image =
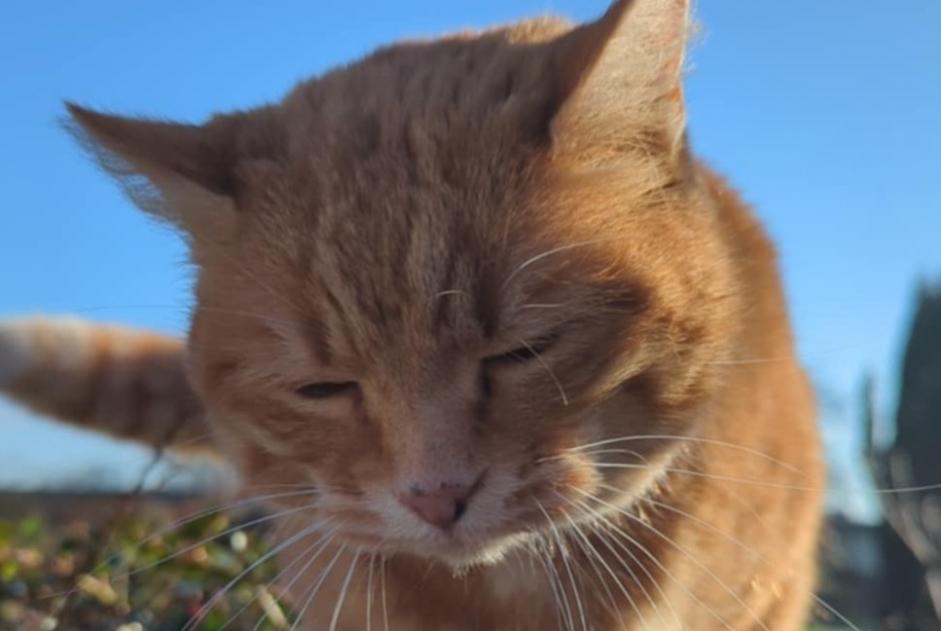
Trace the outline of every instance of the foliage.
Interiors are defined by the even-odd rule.
[[[77,520],[57,527],[32,516],[18,522],[0,521],[0,629],[119,631],[180,631],[209,604],[208,612],[196,627],[201,631],[290,629],[289,615],[277,598],[275,561],[264,558],[268,549],[266,535],[255,514],[236,519],[227,513],[215,513],[175,526],[134,514],[97,529]],[[808,631],[838,631],[845,627],[816,624]],[[234,585],[220,599],[213,596],[234,581]]]
[[[254,629],[285,629],[289,626],[270,584],[276,579],[275,560],[263,558],[267,549],[265,533],[224,513],[214,513],[172,528],[137,516],[130,516],[96,529],[79,520],[60,526],[47,526],[36,516],[16,522],[0,521],[0,629],[85,629],[93,631],[178,631],[205,606],[208,612],[196,627],[201,630]],[[234,585],[219,598],[213,595],[234,581]],[[260,563],[243,577],[236,579],[256,561]]]
[[[937,485],[941,477],[941,460],[938,455],[941,427],[937,422],[941,412],[941,352],[941,287],[932,288],[926,285],[920,288],[910,334],[903,357],[894,439],[890,445],[879,445],[875,439],[879,423],[874,400],[874,385],[870,379],[864,384],[862,401],[864,434],[866,438],[866,461],[876,486],[883,489],[909,489],[905,491],[880,494],[885,523],[881,539],[884,570],[881,580],[882,601],[880,607],[887,628],[909,630],[938,629],[941,618],[941,488]]]

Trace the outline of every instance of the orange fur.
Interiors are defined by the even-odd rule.
[[[251,483],[309,484],[315,503],[292,518],[295,533],[309,527],[334,534],[293,592],[302,609],[310,586],[325,579],[305,610],[308,629],[388,628],[543,630],[556,625],[598,629],[800,629],[812,591],[822,480],[811,393],[796,359],[771,244],[736,194],[688,152],[679,84],[689,11],[685,0],[620,0],[596,23],[574,28],[559,20],[536,20],[491,31],[394,46],[298,87],[280,104],[214,118],[200,126],[120,118],[70,106],[91,149],[147,210],[175,223],[189,236],[198,270],[197,305],[189,338],[191,379],[219,448]],[[409,508],[412,495],[441,503],[445,489],[468,497],[452,524],[435,527]],[[317,537],[313,533],[286,552],[294,559]]]
[[[150,445],[208,449],[211,436],[198,400],[189,384],[184,363],[183,343],[172,338],[117,326],[104,326],[67,318],[37,318],[0,322],[0,389],[23,404],[39,412],[74,424]]]

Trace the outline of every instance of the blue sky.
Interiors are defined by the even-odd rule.
[[[755,207],[778,242],[803,357],[816,380],[848,404],[827,412],[832,437],[848,460],[853,391],[863,370],[874,369],[881,379],[884,408],[890,412],[898,348],[906,326],[915,279],[941,274],[941,37],[941,3],[931,0],[832,2],[804,0],[782,3],[703,0],[697,10],[703,29],[692,49],[688,91],[691,137],[696,149],[729,177]],[[179,332],[185,327],[191,279],[181,242],[131,208],[112,184],[91,165],[57,124],[63,98],[121,112],[200,120],[212,112],[277,99],[298,80],[354,58],[396,38],[492,24],[547,11],[584,19],[604,11],[605,0],[364,1],[349,3],[164,0],[160,2],[5,0],[0,7],[0,73],[3,97],[0,119],[2,226],[0,230],[0,317],[35,312],[67,313]],[[68,479],[91,464],[106,468],[145,460],[146,453],[36,422],[0,402],[0,483]]]

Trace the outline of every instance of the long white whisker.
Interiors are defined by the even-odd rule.
[[[739,539],[727,533],[713,525],[686,512],[664,503],[653,500],[645,497],[644,501],[661,508],[675,513],[701,526],[727,540],[739,547],[755,558],[763,563],[767,563],[767,559],[764,555],[748,546]],[[860,631],[855,625],[841,613],[815,594],[811,596],[823,607],[854,631]],[[613,491],[619,490],[609,485],[602,485],[602,487]]]
[[[629,543],[634,546],[662,572],[669,578],[695,602],[707,611],[729,631],[735,631],[727,621],[699,598],[681,581],[654,555],[639,541],[625,532],[604,515],[592,508],[586,502],[578,502],[587,510],[602,522],[608,525],[613,533],[623,538]],[[660,584],[630,550],[616,539],[611,540],[634,560],[646,575],[670,609],[676,622],[681,628],[683,627],[680,617],[670,602]],[[570,487],[588,498],[601,502],[601,500],[575,487]],[[613,504],[608,506],[617,509]]]
[[[741,598],[736,592],[732,589],[708,567],[687,549],[642,519],[621,508],[610,505],[619,512],[629,519],[642,526],[686,556],[690,561],[711,578],[729,595],[734,599],[739,606],[753,617],[758,627],[765,631],[770,631],[761,619]],[[595,496],[594,500],[608,504]]]
[[[739,539],[727,533],[715,526],[687,512],[665,503],[654,500],[650,498],[644,498],[644,502],[679,515],[685,519],[702,527],[735,545],[744,551],[750,556],[765,563],[766,560],[763,555],[746,544]],[[608,484],[602,486],[608,489]]]
[[[186,515],[155,531],[133,545],[133,549],[137,550],[148,543],[185,525],[217,513],[238,508],[244,505],[286,497],[310,495],[315,495],[318,491],[307,485],[308,490],[288,493],[281,493],[240,499],[231,502],[216,504],[197,512]],[[93,574],[121,558],[121,553],[111,555],[91,569],[89,573]],[[45,595],[41,598],[49,598],[70,596],[76,592],[78,587]],[[113,576],[112,581],[132,576],[137,572],[153,568],[149,566],[127,574]],[[157,565],[173,558],[167,557],[156,562]],[[215,537],[223,536],[231,533],[223,533]]]
[[[563,578],[553,559],[552,547],[558,548],[558,544],[553,544],[545,543],[540,558],[543,558],[546,566],[549,570],[553,579],[553,585],[557,594],[557,604],[561,607],[560,611],[561,617],[567,631],[575,631],[576,624],[575,619],[575,612],[569,600],[567,592]]]
[[[639,588],[664,626],[669,626],[656,601],[634,571],[630,564],[620,557],[611,545],[612,543],[627,555],[633,563],[637,565],[651,583],[655,586],[664,602],[670,609],[675,621],[682,627],[679,617],[663,590],[648,569],[633,552],[609,533],[604,532],[600,526],[603,525],[620,533],[620,529],[605,516],[594,510],[583,501],[572,498],[573,505],[600,521],[600,525],[596,530],[604,544],[625,570],[633,581]],[[631,539],[631,543],[640,547],[637,543]],[[626,532],[621,535],[627,537]]]
[[[546,251],[532,257],[521,264],[504,280],[502,287],[505,289],[516,276],[531,265],[541,260],[550,256],[570,250],[595,244],[613,240],[613,238],[602,238],[573,243]]]
[[[613,608],[612,613],[623,622],[623,616],[616,605],[614,597],[603,578],[597,566],[591,558],[594,555],[622,593],[635,613],[645,629],[650,629],[649,624],[629,592],[623,585],[621,580],[604,559],[592,545],[576,523],[567,512],[562,511],[577,536],[583,543],[582,548],[599,578]],[[569,501],[566,497],[560,493],[555,494],[564,500]]]
[[[302,621],[320,588],[343,553],[346,549],[347,545],[343,543],[330,562],[322,572],[320,578],[311,589],[295,621],[291,626],[290,631],[294,631]]]
[[[607,571],[614,579],[645,628],[649,628],[649,624],[630,592],[623,586],[610,566],[596,550],[597,557]],[[561,493],[555,491],[556,495],[575,509],[588,516],[588,513],[583,509],[579,509],[578,505]],[[638,580],[636,575],[622,560],[622,565],[629,570],[628,572],[633,581],[640,586],[642,590],[646,593],[642,585]],[[621,560],[619,556],[607,544],[603,537],[599,536],[599,538],[617,559]],[[648,594],[648,598],[656,610],[656,606]],[[573,522],[571,522],[576,529],[579,527]],[[587,545],[587,539],[582,535]]]
[[[605,597],[598,595],[597,599],[611,615],[623,623],[624,616],[621,612],[611,591],[607,583],[606,577],[600,570],[600,569],[594,558],[599,554],[592,547],[588,540],[574,523],[570,521],[571,531],[576,535],[574,538],[575,547],[579,550],[587,561],[597,580],[600,584]],[[580,567],[578,567],[580,575],[584,570]],[[570,519],[567,515],[565,519]],[[580,582],[584,588],[584,583]]]
[[[758,457],[769,462],[780,466],[800,475],[805,476],[804,472],[792,465],[779,459],[757,450],[746,446],[719,440],[690,436],[658,434],[625,436],[602,440],[573,447],[565,451],[572,452],[579,452],[596,447],[624,442],[653,441],[657,440],[683,443],[685,442],[723,447]]]
[[[385,556],[382,556],[381,571],[381,602],[384,624],[384,631],[389,631],[389,620],[387,602],[386,573],[386,565],[387,561]]]
[[[588,457],[593,457],[601,455],[614,454],[627,454],[636,457],[642,464],[649,464],[648,459],[639,452],[632,450],[611,448],[613,449],[600,449],[594,449],[581,451],[577,451],[573,449],[566,450],[562,453],[550,456],[543,457],[538,460],[539,463],[557,461],[567,459],[572,453]]]
[[[350,584],[353,575],[358,561],[362,552],[358,550],[351,561],[349,569],[342,585],[338,600],[335,606],[329,627],[329,631],[336,631],[338,623]]]
[[[561,607],[561,614],[565,624],[566,631],[575,631],[575,618],[574,611],[569,601],[562,576],[553,559],[554,555],[552,548],[558,548],[558,544],[550,542],[543,542],[544,549],[540,558],[544,558],[546,565],[554,579],[554,583],[558,588],[559,603]],[[555,541],[553,525],[550,520],[550,533]],[[536,500],[537,507],[541,504]]]
[[[723,482],[746,484],[761,487],[800,491],[813,491],[824,490],[817,487],[801,486],[743,478],[708,473],[703,471],[670,467],[664,467],[659,470],[668,474],[685,475]],[[595,463],[595,467],[602,469],[633,469],[646,470],[650,469],[650,465],[645,465],[626,463]]]
[[[316,540],[308,546],[289,563],[284,567],[265,585],[263,589],[268,589],[272,587],[296,565],[315,550],[318,544],[322,543],[329,535],[328,533]],[[254,596],[233,614],[217,631],[223,631],[243,613],[252,604],[258,600],[261,592],[257,592]]]
[[[527,547],[530,553],[530,558],[536,560],[542,567],[546,575],[547,580],[553,593],[557,625],[559,629],[563,629],[563,625],[566,625],[562,608],[562,601],[555,578],[554,573],[550,571],[550,566],[551,560],[547,561],[544,557],[546,556],[537,543],[539,537],[535,531],[531,529],[530,533],[535,539],[529,542]],[[566,626],[567,629],[571,629],[571,626]]]
[[[311,503],[303,506],[282,511],[245,522],[232,527],[218,534],[208,537],[186,547],[141,568],[138,568],[126,574],[115,576],[112,580],[126,579],[158,566],[219,538],[258,524],[287,516],[301,511],[308,510],[315,507],[317,503]]]
[[[194,615],[186,624],[181,631],[189,631],[195,628],[230,589],[258,566],[305,536],[317,531],[322,524],[316,524],[302,530],[269,550],[255,560],[246,568],[238,574],[212,596]]]
[[[279,592],[278,598],[282,599],[288,594],[295,583],[306,573],[316,560],[330,545],[336,537],[336,533],[340,528],[342,524],[336,524],[336,526],[332,529],[313,546],[319,546],[315,553],[305,562],[303,566]],[[252,631],[258,631],[263,623],[266,615],[262,615],[253,627]]]
[[[569,559],[570,554],[555,524],[541,503],[536,504],[545,517],[547,521],[559,547],[561,558],[572,588],[577,610],[578,610],[579,618],[583,631],[587,631],[588,627],[584,610]]]
[[[373,590],[373,580],[374,566],[376,559],[376,552],[370,553],[367,583],[366,622],[366,631],[372,631],[372,612]]]
[[[831,605],[815,594],[811,594],[811,596],[819,605],[823,607],[853,631],[861,631],[858,626],[857,626],[837,610]]]
[[[825,487],[794,485],[721,475],[686,469],[672,468],[667,467],[659,470],[663,472],[681,475],[688,475],[701,478],[732,483],[745,484],[760,487],[799,491],[813,492],[826,491]],[[924,485],[903,487],[888,489],[841,488],[841,492],[845,491],[862,493],[889,494],[916,493],[931,491],[941,489],[941,484]],[[649,465],[644,465],[625,463],[597,463],[593,466],[598,468],[627,469],[649,469]]]

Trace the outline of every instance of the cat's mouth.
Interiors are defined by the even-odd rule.
[[[496,531],[480,532],[462,531],[442,532],[430,537],[397,537],[355,530],[342,532],[341,537],[347,545],[374,551],[389,555],[406,555],[435,561],[459,570],[474,566],[493,564],[503,559],[507,552],[527,541],[532,536],[525,531]]]

